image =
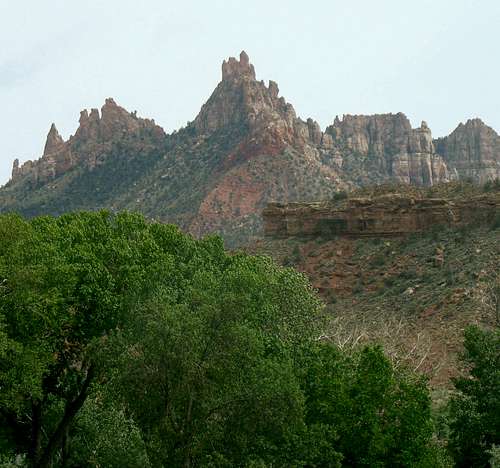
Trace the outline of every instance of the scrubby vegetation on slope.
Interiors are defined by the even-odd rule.
[[[498,215],[486,226],[469,225],[451,229],[437,225],[427,232],[396,238],[355,239],[342,237],[316,238],[263,239],[249,246],[249,252],[270,254],[278,263],[295,267],[306,274],[327,304],[331,326],[329,335],[333,341],[346,347],[356,344],[376,341],[383,343],[388,353],[430,376],[433,384],[442,387],[449,386],[451,376],[456,375],[463,330],[468,324],[475,323],[490,327],[498,323],[498,309],[493,303],[493,289],[499,285],[500,243],[500,224]],[[397,193],[414,196],[445,197],[449,199],[468,198],[483,193],[498,192],[500,184],[492,182],[481,187],[466,183],[445,184],[431,188],[388,186],[372,187],[341,196],[370,197],[388,193]]]

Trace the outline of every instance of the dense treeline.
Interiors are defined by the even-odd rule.
[[[321,339],[322,306],[304,276],[291,269],[279,267],[268,258],[226,253],[219,237],[194,240],[173,226],[147,223],[141,215],[100,212],[36,218],[28,221],[12,214],[0,218],[0,466],[130,467],[193,466],[223,467],[448,466],[449,459],[441,441],[436,440],[429,393],[423,378],[393,367],[380,347],[367,347],[347,354]],[[487,466],[499,440],[499,333],[470,330],[466,343],[473,377],[460,379],[450,409],[450,451],[459,466]]]

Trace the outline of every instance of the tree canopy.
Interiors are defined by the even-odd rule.
[[[500,446],[500,332],[498,328],[491,330],[483,330],[477,327],[469,327],[465,333],[464,351],[463,360],[470,371],[455,380],[456,393],[450,402],[450,426],[451,432],[450,443],[457,467],[490,467],[491,450],[495,451],[495,446]]]
[[[30,466],[219,466],[295,466],[299,467],[356,466],[439,466],[437,450],[433,445],[429,393],[423,381],[408,373],[395,370],[380,348],[369,347],[348,355],[321,339],[323,307],[306,278],[294,270],[277,266],[270,258],[226,252],[218,236],[197,240],[180,232],[175,226],[150,223],[138,214],[82,213],[26,220],[14,215],[0,216],[0,454],[8,458],[25,453]]]

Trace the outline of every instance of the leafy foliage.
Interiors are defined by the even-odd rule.
[[[146,222],[143,217],[132,213],[72,213],[59,218],[43,217],[27,221],[13,215],[0,217],[0,449],[7,463],[22,463],[24,453],[33,466],[292,466],[296,467],[379,466],[441,466],[433,443],[429,399],[425,383],[392,366],[379,348],[367,348],[351,356],[318,339],[323,328],[322,306],[305,277],[294,270],[277,266],[270,258],[226,253],[219,237],[196,240],[181,233],[176,227]]]
[[[495,445],[500,445],[500,332],[499,328],[489,331],[485,331],[475,327],[470,327],[465,334],[465,348],[464,361],[470,368],[470,374],[459,378],[454,382],[458,393],[450,402],[451,432],[450,443],[457,466],[462,467],[470,466],[485,467],[489,466],[491,450],[495,451]]]
[[[106,407],[99,399],[98,393],[87,400],[74,425],[70,448],[71,447],[69,459],[66,465],[70,467],[99,466],[114,468],[127,468],[142,467],[147,468],[151,466],[141,432],[134,421],[125,414],[124,410],[111,406]]]
[[[7,338],[2,340],[3,353],[0,357],[0,402],[3,416],[10,424],[16,444],[30,453],[30,457],[42,466],[49,463],[55,452],[65,438],[68,427],[85,400],[90,385],[106,368],[99,360],[99,349],[111,330],[123,325],[131,304],[138,299],[165,258],[144,234],[148,231],[145,221],[141,216],[124,214],[113,217],[107,212],[93,214],[85,213],[63,216],[59,218],[41,217],[28,222],[16,216],[3,216],[0,222],[0,275],[3,287],[0,299],[0,312]]]
[[[343,354],[334,347],[321,345],[315,350],[314,359],[309,366],[306,379],[307,419],[308,423],[325,425],[335,431],[336,439],[333,443],[333,447],[344,455],[344,466],[439,466],[438,460],[439,450],[428,443],[434,430],[431,422],[429,395],[424,381],[404,372],[396,373],[391,364],[379,347],[366,347],[351,355]]]

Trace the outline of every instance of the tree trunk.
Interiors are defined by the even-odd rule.
[[[190,428],[191,422],[191,418],[193,402],[193,398],[191,394],[188,404],[186,419],[183,432],[184,432],[185,444],[186,449],[184,459],[184,468],[190,468],[191,462]]]
[[[67,464],[69,456],[69,426],[67,426],[65,431],[64,436],[63,434],[61,453],[61,467],[64,468],[68,465]]]
[[[36,466],[39,460],[41,453],[41,425],[42,409],[41,402],[37,400],[32,400],[31,405],[32,409],[31,414],[31,442],[29,452],[29,457],[33,464]]]
[[[59,424],[50,439],[39,461],[35,466],[38,468],[49,468],[57,451],[61,446],[64,438],[77,413],[83,405],[87,396],[87,392],[94,375],[94,368],[91,366],[88,371],[80,392],[76,399],[67,403],[65,409],[64,414]]]

